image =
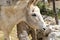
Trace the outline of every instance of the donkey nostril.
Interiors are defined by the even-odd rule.
[[[33,15],[32,13],[32,16],[36,16],[35,12]]]
[[[45,28],[42,29],[45,30]]]

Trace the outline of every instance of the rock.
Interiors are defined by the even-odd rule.
[[[43,15],[43,18],[47,26],[46,30],[45,31],[41,31],[41,30],[37,32],[38,34],[38,36],[37,36],[39,40],[59,40],[60,38],[60,25],[56,25],[55,19],[54,18],[49,16]]]
[[[44,15],[42,16],[46,24],[51,25],[56,25],[55,19],[53,17]]]
[[[59,40],[60,38],[60,25],[49,25],[49,27],[47,28],[49,28],[46,32],[50,29],[51,29],[51,31],[48,35],[49,39],[54,40]]]

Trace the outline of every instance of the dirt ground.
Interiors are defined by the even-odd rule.
[[[10,34],[10,39],[13,40],[18,40],[17,35],[16,26],[15,26]],[[0,40],[3,40],[3,37],[4,35],[2,31],[0,31]]]

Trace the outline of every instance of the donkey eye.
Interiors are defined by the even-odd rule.
[[[34,12],[34,10],[31,11]]]
[[[32,16],[36,16],[36,14],[32,14]]]

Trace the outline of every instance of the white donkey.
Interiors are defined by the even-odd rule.
[[[11,40],[9,38],[9,34],[14,26],[15,25],[22,21],[24,21],[33,28],[36,29],[36,28],[39,29],[45,30],[46,25],[45,24],[41,15],[40,12],[39,8],[36,6],[30,4],[33,4],[29,2],[32,0],[20,0],[19,5],[11,6],[3,6],[1,7],[0,20],[0,28],[4,33],[4,40]],[[33,2],[35,0],[31,1]],[[28,5],[29,5],[29,6],[28,7]]]

